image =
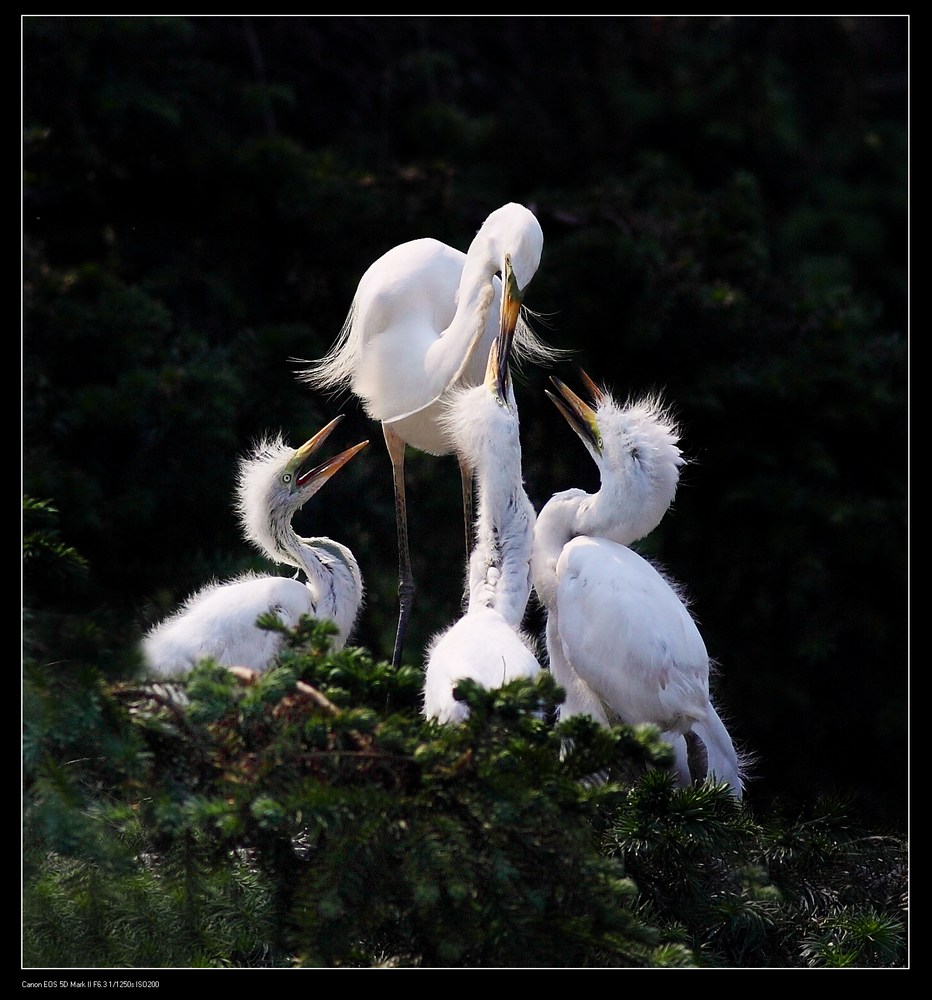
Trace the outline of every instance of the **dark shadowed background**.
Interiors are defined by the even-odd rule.
[[[83,578],[26,572],[26,656],[41,661],[87,658],[115,677],[134,671],[141,632],[208,579],[263,565],[241,541],[230,501],[236,458],[265,429],[281,429],[296,446],[340,411],[346,414],[334,447],[373,441],[296,519],[301,534],[328,534],[353,547],[366,580],[367,600],[354,641],[388,658],[395,629],[397,569],[390,470],[379,430],[351,398],[323,398],[296,378],[297,360],[320,357],[338,334],[362,271],[392,245],[429,234],[464,250],[488,213],[508,200],[535,211],[546,236],[542,265],[525,298],[541,336],[573,354],[551,371],[526,369],[518,381],[527,490],[538,509],[555,490],[597,487],[595,466],[544,393],[550,373],[578,388],[577,364],[624,396],[660,390],[680,419],[688,465],[674,508],[640,548],[683,584],[719,672],[715,690],[734,737],[759,757],[749,801],[803,800],[819,792],[849,795],[879,820],[902,825],[907,814],[907,414],[908,28],[907,17],[339,17],[23,16],[23,494],[54,502],[61,540],[88,560]],[[419,590],[406,659],[419,663],[426,641],[457,614],[464,566],[456,462],[411,454],[408,467],[412,549]]]

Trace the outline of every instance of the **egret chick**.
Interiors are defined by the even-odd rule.
[[[142,642],[143,657],[150,670],[161,675],[183,674],[207,656],[224,665],[262,671],[280,651],[283,635],[256,626],[260,614],[275,613],[288,628],[296,626],[304,614],[334,622],[338,630],[332,644],[339,649],[350,633],[362,602],[363,584],[357,561],[348,547],[325,537],[302,538],[292,528],[292,517],[323,485],[369,442],[364,441],[319,464],[312,464],[315,454],[343,416],[338,416],[298,449],[288,446],[280,435],[263,438],[239,464],[236,492],[236,508],[246,539],[271,560],[305,573],[306,583],[292,577],[246,573],[228,581],[211,583],[189,597],[179,610],[148,631]]]
[[[500,337],[490,350],[484,383],[472,388],[458,390],[450,395],[443,421],[459,455],[475,472],[477,497],[474,539],[468,563],[468,603],[462,617],[433,640],[428,648],[424,690],[423,714],[442,723],[462,722],[468,714],[467,706],[452,696],[458,682],[469,677],[490,690],[519,677],[534,678],[541,669],[529,637],[520,629],[531,590],[530,562],[532,553],[535,511],[524,490],[518,416],[508,366],[511,337]]]
[[[677,778],[684,784],[710,775],[729,784],[735,797],[742,797],[744,782],[736,750],[709,697],[709,658],[704,641],[677,588],[629,546],[655,528],[674,499],[683,460],[674,423],[657,398],[648,398],[621,405],[584,375],[595,404],[594,410],[557,379],[551,379],[559,394],[547,393],[587,448],[600,472],[600,489],[592,495],[576,488],[555,494],[538,515],[532,565],[535,591],[547,612],[546,641],[553,677],[567,692],[560,719],[586,713],[605,726],[618,722],[656,724],[675,750]]]

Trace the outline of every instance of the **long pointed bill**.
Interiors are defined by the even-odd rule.
[[[295,458],[301,463],[305,462],[308,458],[318,450],[338,424],[343,420],[344,414],[339,414],[334,418],[311,438],[296,450],[295,454]]]
[[[368,439],[346,450],[326,461],[298,475],[296,482],[299,487],[303,487],[311,483],[315,483],[318,489],[360,451],[368,445]]]
[[[584,370],[580,368],[579,373],[582,380],[586,386],[593,400],[597,406],[603,402],[606,394],[604,390],[594,382],[588,374]]]
[[[490,349],[484,383],[489,392],[503,405],[507,407],[509,403],[510,372],[509,359],[511,345],[512,341],[505,342],[505,338],[500,334],[493,343]]]
[[[362,442],[319,464],[309,468],[304,468],[343,417],[341,413],[304,444],[296,450],[292,460],[293,467],[298,470],[295,481],[296,485],[302,488],[312,483],[320,487],[353,457],[367,445],[368,441]]]
[[[502,277],[502,286],[499,333],[497,339],[498,362],[499,372],[506,371],[514,334],[517,324],[523,299],[523,292],[519,289],[515,278],[510,254],[505,253]]]
[[[602,440],[594,409],[586,403],[556,377],[551,375],[551,381],[558,391],[559,396],[546,390],[547,395],[555,404],[572,428],[589,448],[598,454],[602,453]]]

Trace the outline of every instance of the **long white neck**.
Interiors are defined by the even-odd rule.
[[[326,537],[301,538],[293,529],[290,516],[285,514],[268,519],[257,517],[247,528],[248,538],[272,560],[302,570],[307,578],[306,584],[311,593],[316,616],[334,621],[338,628],[340,639],[344,639],[352,627],[362,602],[363,592],[362,576],[357,561],[349,548]]]
[[[358,564],[350,549],[327,537],[301,539],[302,567],[307,577],[306,583],[312,594],[317,617],[334,621],[338,628],[341,644],[353,626],[363,599],[363,582]]]
[[[469,608],[490,607],[498,611],[509,624],[517,627],[523,618],[531,588],[530,569],[535,513],[524,489],[518,415],[513,396],[506,407],[483,384],[459,392],[452,400],[446,416],[448,430],[460,454],[473,470],[477,489],[474,541],[469,561]]]
[[[531,561],[536,514],[523,488],[519,453],[516,467],[488,461],[483,461],[477,469],[478,495],[475,543],[469,561],[469,608],[484,606],[496,609],[508,623],[517,628],[523,619],[531,589]]]
[[[304,569],[305,557],[303,553],[304,541],[294,530],[292,523],[294,509],[270,507],[268,501],[245,503],[241,506],[243,531],[248,540],[274,562]]]
[[[565,545],[576,536],[587,535],[616,539],[617,507],[613,507],[611,495],[604,488],[593,495],[578,489],[571,489],[554,495],[538,514],[533,539],[533,551],[531,563],[533,586],[544,607],[551,607],[555,597],[557,562]]]
[[[474,243],[465,257],[463,270],[457,293],[457,304],[454,316],[448,327],[428,349],[425,359],[425,374],[429,385],[448,387],[460,381],[467,372],[472,376],[467,381],[474,383],[480,381],[495,329],[489,322],[492,306],[496,299],[496,290],[493,284],[494,265],[484,251],[484,247]]]

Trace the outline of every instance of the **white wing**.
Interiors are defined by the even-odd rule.
[[[463,272],[464,254],[432,239],[420,239],[395,247],[374,263],[360,281],[355,300],[352,337],[358,338],[358,351],[353,376],[353,391],[364,401],[368,414],[375,419],[386,420],[420,409],[443,391],[462,360],[462,354],[449,358],[446,364],[428,361],[428,355],[438,352],[441,335],[455,315],[457,289]]]
[[[555,607],[559,626],[551,632],[551,643],[559,632],[559,656],[573,675],[564,680],[555,669],[556,681],[571,689],[582,683],[603,705],[609,718],[613,715],[627,723],[655,722],[664,731],[685,732],[693,723],[705,721],[709,710],[708,655],[699,631],[678,594],[650,564],[631,549],[604,539],[580,537],[565,545],[557,565],[558,580]]]
[[[296,625],[302,614],[314,614],[310,595],[306,586],[294,579],[281,577],[249,576],[225,584],[206,587],[191,597],[180,610],[150,631],[142,643],[143,654],[149,668],[163,676],[188,672],[200,660],[210,657],[227,666],[241,666],[260,671],[266,668],[281,646],[281,635],[258,627],[254,624],[261,614],[273,612],[289,627]]]

